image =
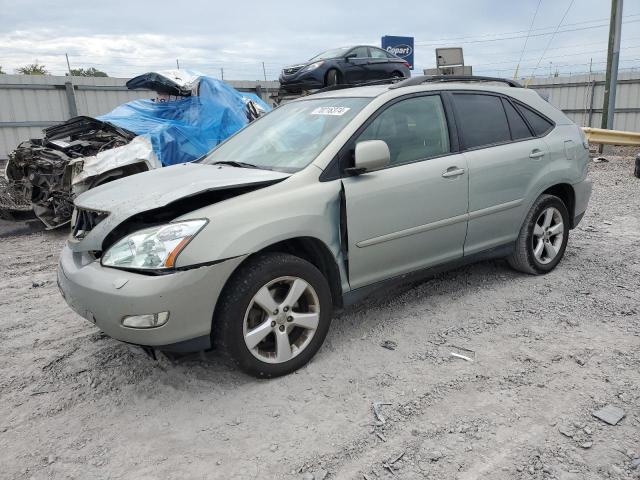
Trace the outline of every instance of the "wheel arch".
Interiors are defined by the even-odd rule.
[[[570,221],[570,228],[574,228],[575,206],[575,192],[573,188],[570,184],[566,183],[560,183],[552,186],[543,191],[541,194],[546,194],[553,195],[561,199],[567,208],[569,213]]]
[[[327,83],[329,74],[331,71],[335,71],[337,75],[337,82],[339,83],[343,81],[344,74],[343,74],[342,70],[335,65],[331,65],[326,71],[324,75],[324,80],[325,86]]]
[[[268,245],[254,252],[248,256],[236,267],[235,272],[245,263],[259,254],[271,252],[287,253],[298,257],[307,261],[316,267],[324,276],[329,284],[333,306],[339,308],[343,306],[343,297],[341,275],[336,259],[327,245],[321,240],[317,238],[308,236],[300,236],[278,241]]]
[[[272,252],[277,252],[288,253],[303,259],[314,265],[326,278],[330,288],[333,305],[336,307],[342,307],[342,291],[340,271],[333,255],[325,243],[318,239],[313,237],[295,237],[272,244],[255,253]]]

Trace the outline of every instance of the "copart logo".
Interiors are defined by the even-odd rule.
[[[389,52],[401,58],[403,58],[407,57],[412,54],[412,49],[410,46],[406,45],[397,45],[395,46],[389,46],[385,49]]]

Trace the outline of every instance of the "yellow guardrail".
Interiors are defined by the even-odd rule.
[[[588,127],[582,127],[583,130],[589,143],[610,145],[631,146],[640,146],[640,132],[632,132],[611,130]]]

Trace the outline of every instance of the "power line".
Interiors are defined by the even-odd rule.
[[[517,78],[518,71],[526,48],[529,37],[531,33],[531,30],[534,24],[539,8],[542,0],[539,0],[533,17],[524,43],[523,48],[521,52],[520,58],[516,67],[514,75],[514,79]]]
[[[511,35],[528,33],[528,30],[521,30],[519,31],[490,33],[479,35],[474,35],[458,37],[444,37],[436,39],[423,40],[420,44],[426,44],[442,42],[448,42],[454,40],[477,39],[481,39],[487,37],[503,35]],[[588,20],[566,24],[564,25],[567,27],[578,25],[583,25],[589,23],[608,21],[609,17],[603,18]],[[553,30],[556,26],[550,26],[546,27],[540,27],[530,31],[537,32],[547,30]],[[625,19],[632,18],[640,16],[640,12],[636,14],[630,14],[622,16]]]
[[[605,24],[591,26],[578,28],[561,30],[554,32],[539,33],[530,35],[530,37],[539,37],[558,34],[556,33],[563,33],[587,30],[598,28],[607,27],[609,26],[606,24]],[[491,39],[457,42],[460,44],[466,44],[483,43],[503,41],[523,38],[527,35],[518,35],[520,36],[515,36]],[[450,44],[450,40],[446,42],[429,43],[421,42],[415,43],[415,45],[424,46],[434,46]],[[640,22],[640,18],[636,20],[630,20],[622,23],[627,24]]]
[[[600,41],[587,43],[565,45],[558,47],[549,48],[548,50],[562,50],[577,47],[582,47],[596,45],[601,45],[607,42]],[[509,52],[489,53],[483,54],[483,57],[492,57],[496,56],[503,57],[506,55],[517,55],[520,51],[507,51]],[[539,52],[544,51],[544,48],[537,49],[530,49],[528,53]],[[628,37],[624,39],[627,41],[640,39],[640,37]]]
[[[586,65],[590,63],[586,61],[585,62],[565,64],[554,64],[555,67],[561,68],[566,67]],[[496,72],[507,71],[511,71],[511,68],[505,68],[503,69],[490,69],[478,70],[478,73],[483,72],[489,72],[493,71]],[[620,59],[620,62],[625,62],[640,61],[640,58],[630,58],[626,59]],[[597,61],[591,62],[595,65],[600,64],[606,64],[606,60],[601,61]]]
[[[539,66],[547,51],[554,39],[556,34],[560,28],[573,4],[574,4],[575,0],[571,0],[565,12],[557,26],[547,45],[545,49],[533,70],[531,74],[533,75]]]
[[[592,56],[593,55],[602,53],[606,53],[606,50],[593,50],[595,51],[576,52],[569,54],[549,56],[545,57],[547,59],[562,58],[579,56],[586,55]],[[480,63],[473,63],[474,67],[491,65],[508,64],[515,64],[517,60],[513,59],[512,60],[508,60],[496,62]],[[635,45],[622,48],[620,50],[626,50],[640,48],[640,45]],[[525,62],[531,61],[535,61],[537,59],[531,58],[525,60]]]

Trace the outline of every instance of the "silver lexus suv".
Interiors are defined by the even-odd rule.
[[[592,189],[587,176],[588,146],[580,128],[531,90],[506,80],[506,87],[480,81],[436,81],[424,76],[397,83],[326,91],[285,104],[245,128],[197,162],[147,172],[102,185],[77,197],[71,237],[62,252],[58,269],[59,288],[70,307],[112,337],[133,344],[170,351],[193,351],[217,347],[248,373],[262,378],[288,374],[308,362],[324,343],[333,311],[397,283],[418,279],[461,264],[489,258],[506,257],[513,268],[529,274],[543,274],[555,268],[564,254],[570,231],[583,218]]]

